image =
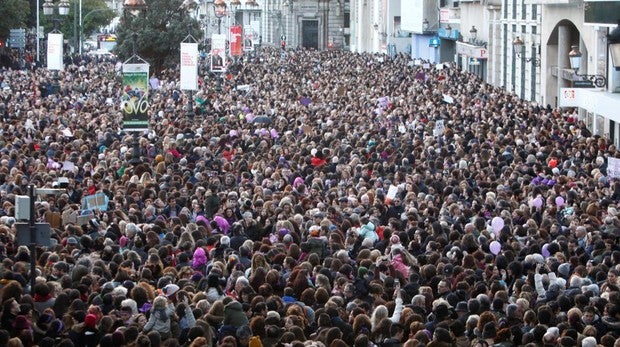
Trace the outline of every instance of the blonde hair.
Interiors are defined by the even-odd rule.
[[[161,308],[165,308],[167,304],[167,299],[165,296],[161,296],[161,295],[155,298],[153,305],[153,309]]]

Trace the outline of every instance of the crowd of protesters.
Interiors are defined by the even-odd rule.
[[[55,76],[45,69],[0,71],[0,260],[0,346],[327,346],[557,346],[620,347],[619,213],[620,185],[607,165],[619,152],[606,137],[594,136],[576,111],[540,106],[486,83],[452,65],[416,64],[408,58],[346,52],[266,49],[228,75],[204,75],[191,103],[179,89],[178,70],[159,71],[150,79],[150,131],[138,134],[139,162],[135,162],[133,133],[124,132],[119,104],[122,91],[119,62],[75,60],[60,72],[58,87],[49,89]],[[36,204],[36,220],[50,223],[53,233],[50,247],[37,247],[36,256],[17,242],[15,207],[17,195],[27,195],[29,186],[52,188],[65,178],[69,183],[61,195],[44,195]],[[91,196],[105,196],[107,203],[89,211],[83,201]],[[30,288],[30,262],[37,262],[36,284]]]

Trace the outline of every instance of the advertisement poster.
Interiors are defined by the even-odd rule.
[[[198,59],[199,55],[198,48],[198,43],[188,43],[182,42],[180,49],[180,88],[183,90],[198,90]]]
[[[242,30],[242,26],[236,25],[230,27],[230,48],[232,56],[242,56],[243,54]]]
[[[123,129],[126,131],[143,131],[148,130],[149,123],[148,112],[148,94],[149,64],[131,64],[125,63],[122,70],[123,80],[123,94],[121,104],[121,108],[123,111]]]
[[[211,51],[210,53],[211,57],[210,68],[212,72],[224,72],[226,67],[226,35],[222,34],[213,34],[211,44]]]
[[[47,64],[48,70],[64,70],[63,59],[63,33],[48,33],[47,58]]]

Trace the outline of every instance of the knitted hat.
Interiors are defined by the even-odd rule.
[[[358,277],[361,278],[365,276],[368,272],[368,269],[365,267],[362,266],[358,268]]]
[[[570,274],[570,264],[566,263],[564,263],[558,266],[558,273],[564,278],[568,278]]]
[[[85,326],[91,328],[95,328],[97,321],[97,317],[93,314],[89,314],[85,316],[84,324]]]

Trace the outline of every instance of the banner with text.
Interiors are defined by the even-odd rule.
[[[242,56],[243,54],[242,30],[242,26],[238,25],[230,26],[230,50],[232,56]]]
[[[63,33],[48,33],[47,58],[47,64],[48,70],[64,70],[63,57]]]
[[[125,131],[143,131],[148,130],[149,125],[148,110],[148,91],[149,69],[149,64],[131,64],[125,63],[122,70],[123,76],[123,94],[121,104],[121,108],[123,111],[123,127]]]
[[[210,68],[212,72],[224,72],[226,67],[226,35],[222,34],[213,34],[211,44],[211,55]]]
[[[180,88],[183,90],[198,90],[198,59],[199,55],[198,48],[198,43],[181,43],[180,52]]]

